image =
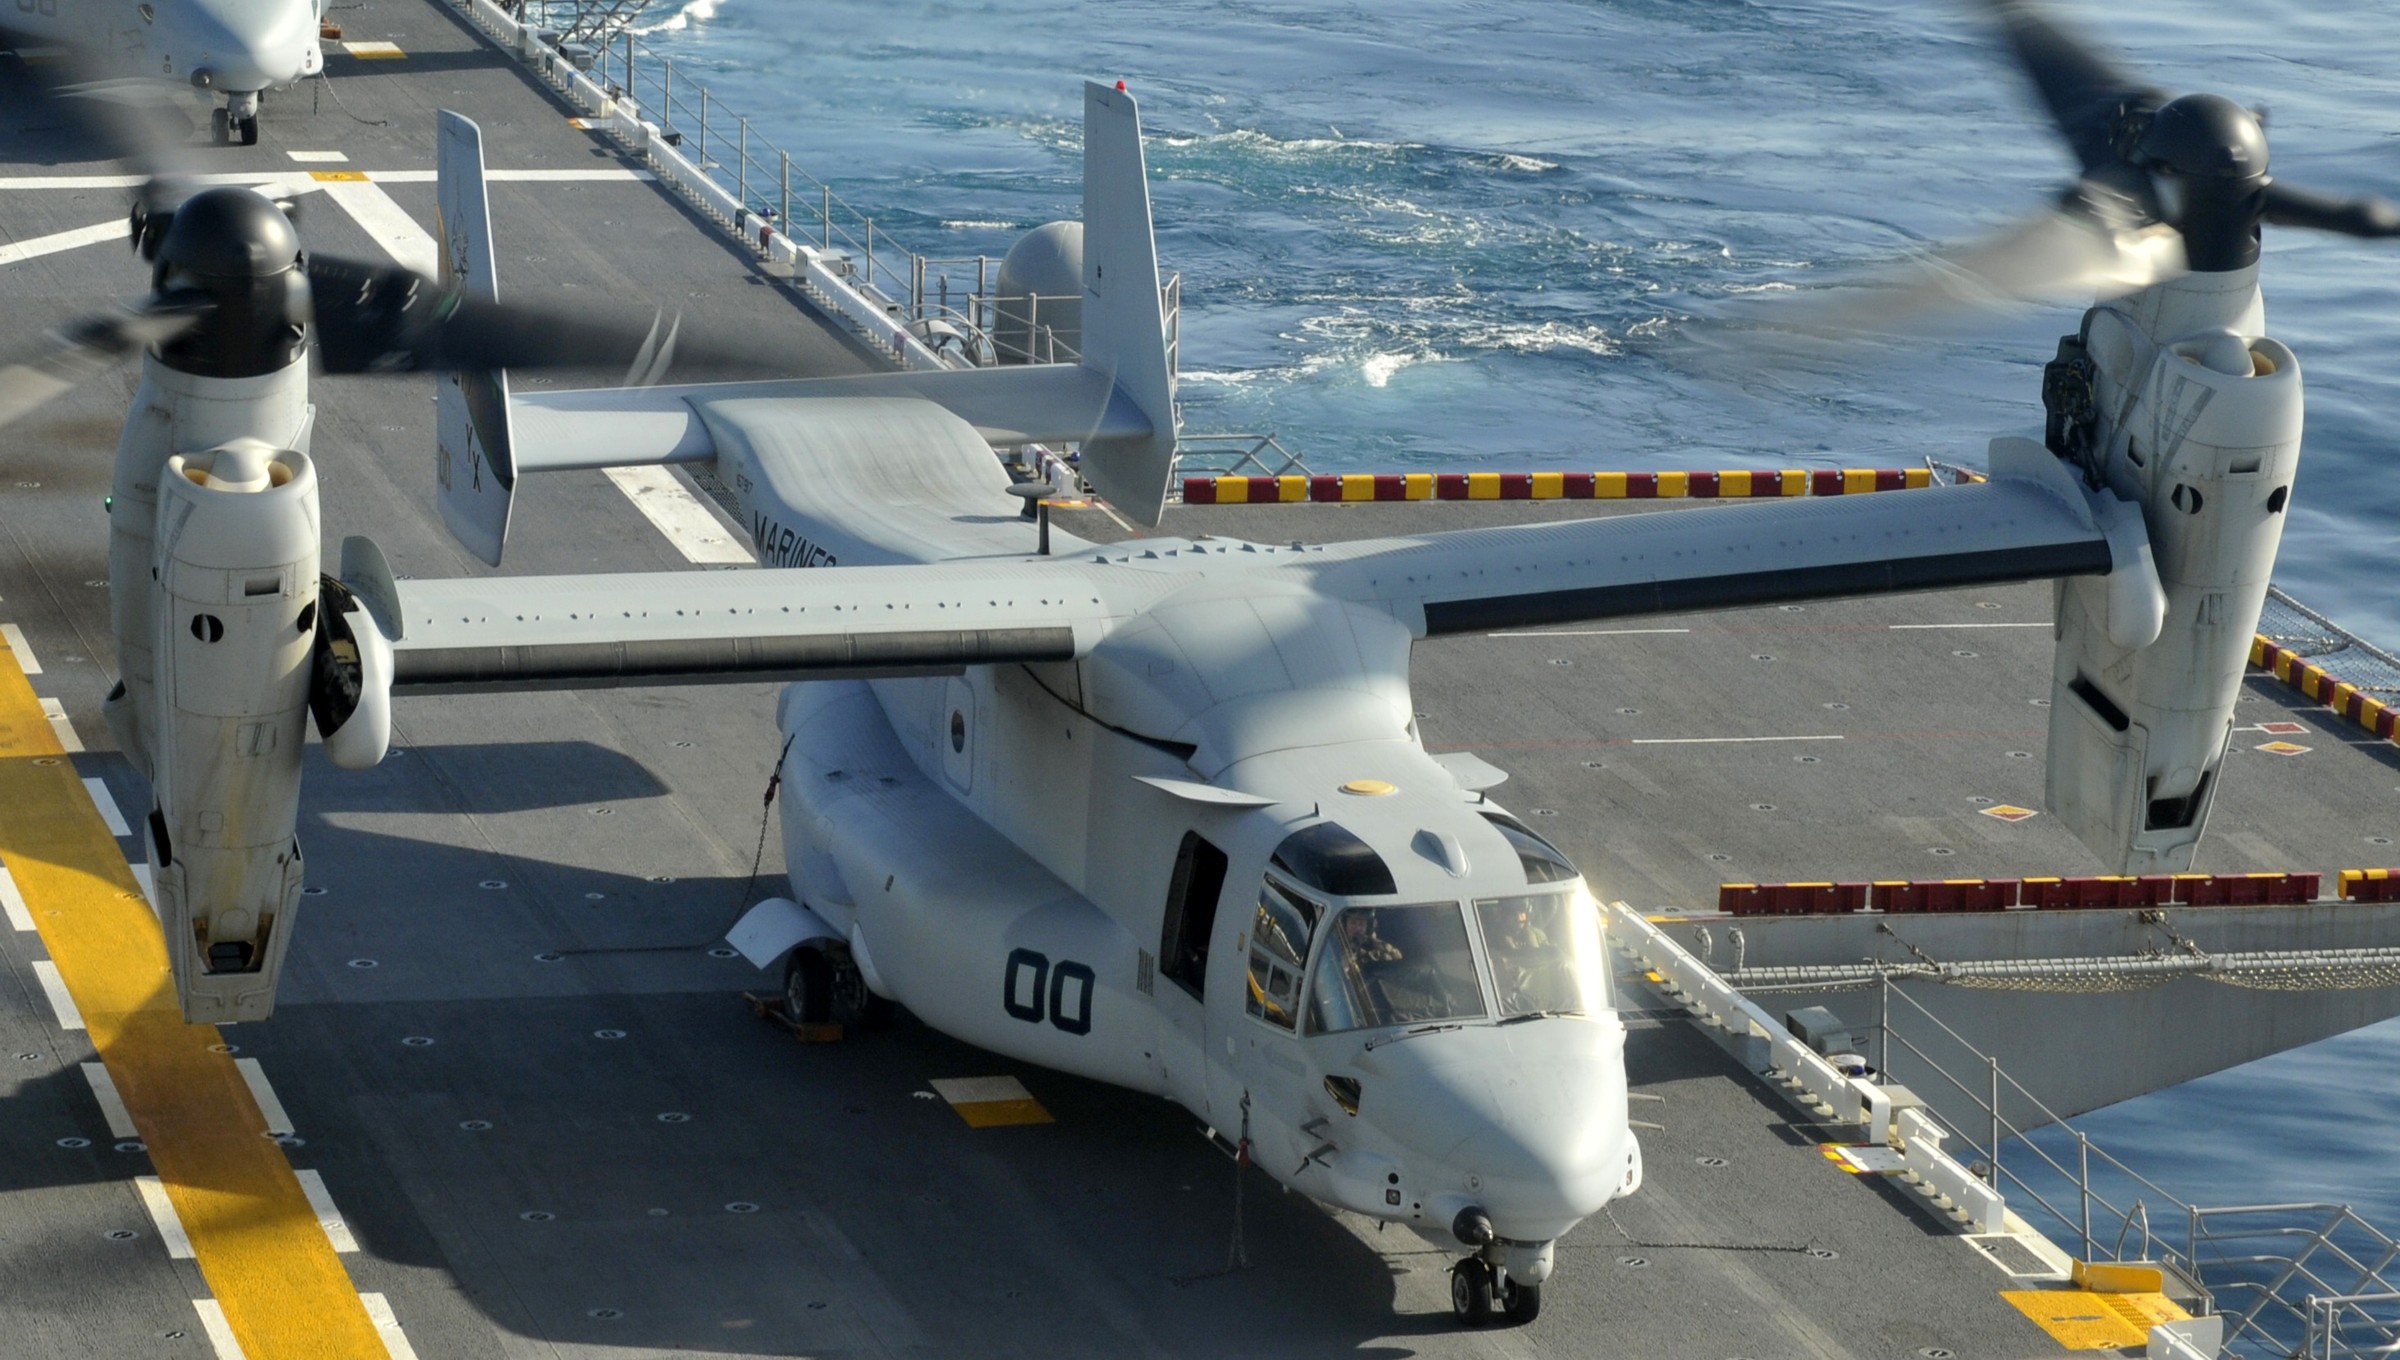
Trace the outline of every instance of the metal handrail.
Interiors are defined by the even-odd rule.
[[[1965,1096],[1988,1118],[1981,1139],[1947,1119],[1936,1120],[1983,1161],[1990,1181],[2014,1202],[2037,1204],[2081,1240],[2083,1259],[2100,1259],[2094,1214],[2117,1220],[2110,1256],[2122,1261],[2136,1238],[2140,1259],[2162,1261],[2186,1274],[2213,1299],[2222,1296],[2231,1307],[2221,1308],[2228,1350],[2242,1354],[2329,1357],[2400,1355],[2400,1293],[2384,1275],[2400,1262],[2400,1240],[2375,1228],[2346,1204],[2302,1203],[2200,1207],[2185,1202],[2096,1145],[1958,1032],[1884,977],[1878,1065],[1888,1079],[1894,1053],[1904,1053]],[[1985,1068],[1966,1080],[1895,1026],[1894,997]],[[2013,1136],[2032,1161],[2074,1188],[2079,1203],[2071,1215],[2029,1178],[2029,1166],[2007,1167],[1999,1156],[2000,1145]],[[2180,1247],[2157,1238],[2152,1228],[2150,1205],[2155,1202],[2182,1210],[2186,1232]],[[2075,1138],[2077,1164],[2071,1168],[2031,1136],[2047,1124]],[[2094,1162],[2145,1194],[2122,1208],[2094,1183]],[[2026,1128],[2006,1117],[2003,1094],[2036,1121]]]
[[[975,333],[974,362],[1079,362],[1078,347],[1037,326],[1030,332],[1039,339],[1017,354],[993,343],[1000,300],[994,295],[994,263],[989,255],[943,260],[899,247],[868,212],[850,203],[753,127],[749,119],[726,109],[702,83],[678,74],[675,60],[655,51],[630,30],[612,34],[596,52],[593,77],[638,119],[657,125],[661,136],[771,230],[825,252],[849,257],[849,283],[889,304],[887,309],[918,325],[936,319]],[[1181,281],[1176,273],[1161,284],[1170,374],[1179,370]],[[962,271],[971,257],[977,286],[961,300],[953,302],[952,266]]]
[[[1180,435],[1177,447],[1177,475],[1187,470],[1219,476],[1253,475],[1244,471],[1252,468],[1260,476],[1310,475],[1302,459],[1282,446],[1274,433],[1226,432]]]

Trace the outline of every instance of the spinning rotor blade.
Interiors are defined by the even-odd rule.
[[[211,307],[207,301],[165,297],[141,308],[119,308],[75,318],[51,334],[45,354],[0,367],[0,425],[7,425],[88,380],[139,354],[147,345],[168,341],[198,325]]]
[[[2279,183],[2270,183],[2265,192],[2264,220],[2272,224],[2307,227],[2366,238],[2400,236],[2400,205],[2375,195],[2341,199]]]
[[[2044,212],[2011,229],[1981,241],[1937,253],[1904,280],[1880,309],[1886,319],[1909,319],[1954,305],[2066,300],[2088,296],[2117,297],[2186,272],[2181,240],[2172,229],[2155,224],[2139,228],[2114,228],[2087,215],[2062,209]]]
[[[2011,49],[2037,89],[2055,124],[2076,154],[2087,177],[2126,160],[2124,136],[2130,122],[2138,133],[2140,118],[2168,101],[2165,92],[2125,76],[2021,0],[1993,0],[1993,7]]]
[[[756,367],[758,359],[721,348],[678,340],[679,320],[660,314],[643,321],[564,308],[484,301],[403,268],[313,254],[306,264],[320,356],[328,373],[392,372],[552,367],[625,367],[629,384],[655,384],[677,356],[710,367]]]

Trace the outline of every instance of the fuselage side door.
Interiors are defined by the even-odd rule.
[[[1227,882],[1228,858],[1213,842],[1194,831],[1183,836],[1169,880],[1153,986],[1157,1007],[1166,1024],[1161,1028],[1162,1062],[1167,1083],[1200,1113],[1210,1113],[1210,1083],[1206,1080],[1208,1028],[1206,1002],[1212,943]]]

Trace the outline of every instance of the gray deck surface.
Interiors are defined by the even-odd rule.
[[[2011,1282],[1895,1186],[1836,1171],[1786,1105],[1680,1022],[1638,1021],[1629,1054],[1645,1120],[1646,1190],[1569,1238],[1542,1317],[1527,1329],[1460,1333],[1448,1315],[1445,1253],[1246,1179],[1248,1271],[1216,1278],[1234,1216],[1235,1172],[1171,1105],[1008,1063],[913,1025],[835,1046],[800,1046],[754,1018],[736,993],[772,981],[707,949],[745,901],[773,741],[769,686],[409,700],[399,712],[394,758],[367,774],[339,774],[312,753],[302,818],[312,883],[276,1019],[228,1035],[264,1067],[362,1251],[344,1258],[359,1289],[386,1293],[419,1356],[874,1355],[1616,1355],[1641,1357],[2031,1355],[2054,1348],[1996,1295]],[[2092,862],[2045,818],[2012,827],[1975,815],[1970,796],[2038,805],[2041,734],[2045,630],[1890,631],[1889,623],[2046,619],[2047,593],[2021,588],[1657,622],[1691,633],[1454,640],[1419,649],[1416,685],[1430,747],[1475,750],[1514,773],[1500,795],[1565,845],[1605,890],[1645,906],[1711,902],[1718,880],[2090,871]],[[81,1033],[60,1033],[32,973],[39,937],[0,934],[0,1355],[36,1357],[208,1354],[190,1302],[208,1291],[191,1261],[169,1261],[131,1185],[148,1158],[114,1148],[76,1064],[93,1056]],[[97,713],[109,680],[102,499],[130,372],[0,435],[0,617],[20,625],[89,752],[76,761],[134,811],[145,801]],[[620,163],[503,57],[423,0],[376,0],[339,14],[351,38],[398,41],[407,61],[330,60],[346,112],[305,92],[269,103],[259,148],[206,150],[229,167],[288,166],[287,150],[341,148],[363,170],[428,168],[437,106],[480,119],[496,169]],[[503,294],[581,292],[673,305],[818,368],[868,364],[653,184],[495,184]],[[478,573],[433,513],[430,379],[318,385],[328,541],[370,530],[410,575]],[[2392,752],[2327,729],[2306,758],[2241,757],[2208,850],[2214,867],[2332,867],[2369,859],[2363,813],[2394,786]],[[686,564],[603,476],[561,473],[522,488],[508,571],[656,570]],[[0,268],[9,332],[24,335],[146,282],[120,248],[103,245]],[[1408,507],[1179,511],[1170,529],[1328,538],[1581,509]],[[929,1094],[928,1079],[1015,1071],[1058,1122],[975,1131]],[[19,241],[104,220],[126,201],[113,190],[0,190],[0,232]],[[105,172],[49,158],[57,127],[4,71],[0,156],[16,174]],[[302,223],[313,246],[372,257],[374,245],[342,211],[317,202]],[[1799,734],[1843,741],[1642,747],[1635,738]],[[430,230],[431,185],[396,185],[392,195]],[[2262,717],[2292,707],[2280,689],[2246,699]]]

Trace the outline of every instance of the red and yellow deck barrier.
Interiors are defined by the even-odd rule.
[[[2298,904],[2317,900],[2324,876],[2314,872],[1873,881],[1869,882],[1721,883],[1718,910],[1737,916],[1826,915],[1865,911],[1905,914],[1999,911],[2017,909],[2071,910],[2128,907]],[[2341,873],[2342,894],[2349,900],[2400,900],[2400,876],[2392,879],[2391,897],[2365,897],[2352,892],[2353,876],[2389,874],[2386,870],[2352,870]]]
[[[1182,484],[1186,505],[1511,500],[1590,500],[1712,498],[1732,499],[1824,496],[1925,488],[1934,484],[1930,468],[1899,469],[1810,469],[1636,472],[1490,472],[1186,477]]]
[[[2250,664],[2270,672],[2311,699],[2322,702],[2339,715],[2388,740],[2400,740],[2400,710],[2366,694],[2356,686],[2335,678],[2330,673],[2261,635],[2254,637]]]

